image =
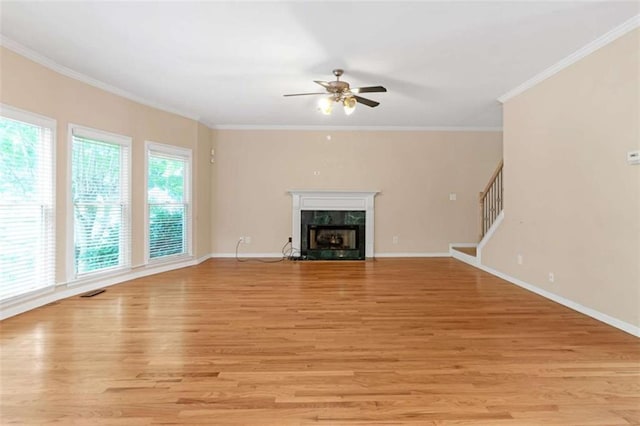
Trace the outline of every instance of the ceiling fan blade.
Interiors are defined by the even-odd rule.
[[[330,84],[328,82],[324,81],[320,81],[314,80],[314,82],[326,88],[329,88],[330,86]]]
[[[382,86],[372,86],[368,87],[352,88],[351,91],[353,93],[362,93],[383,92],[387,92],[386,88]]]
[[[361,103],[370,107],[375,107],[379,105],[380,103],[375,101],[357,96],[354,95],[354,97],[358,103]]]
[[[285,94],[282,96],[288,97],[293,96],[297,96],[314,95],[325,95],[328,93],[324,92],[319,92],[315,93],[307,93],[289,94]]]

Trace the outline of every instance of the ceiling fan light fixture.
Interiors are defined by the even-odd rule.
[[[355,111],[357,102],[355,98],[352,96],[347,96],[343,101],[344,111],[346,115],[350,115]]]
[[[339,80],[344,71],[341,69],[336,69],[332,72],[337,79],[334,81],[326,81],[314,80],[314,82],[324,88],[324,92],[285,94],[286,97],[292,96],[325,95],[318,102],[318,110],[325,115],[331,115],[334,103],[340,103],[343,105],[345,114],[350,115],[354,112],[357,104],[359,103],[372,108],[376,107],[381,103],[355,94],[366,93],[387,92],[386,88],[382,86],[369,86],[365,87],[351,88],[349,82]]]
[[[318,109],[325,115],[331,115],[333,107],[333,101],[332,97],[322,97],[318,102]]]

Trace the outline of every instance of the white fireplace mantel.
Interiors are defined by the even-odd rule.
[[[289,190],[292,197],[292,241],[293,247],[299,249],[301,242],[301,210],[356,210],[365,211],[365,256],[371,259],[374,255],[374,198],[380,191],[329,191],[307,190]]]

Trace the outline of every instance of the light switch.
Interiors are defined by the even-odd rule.
[[[455,193],[450,193],[449,196],[449,200],[452,201],[456,201],[457,199],[457,194]]]

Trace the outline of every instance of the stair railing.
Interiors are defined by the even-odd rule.
[[[480,240],[483,238],[497,218],[503,208],[503,160],[501,160],[498,166],[492,175],[488,183],[484,189],[479,195],[480,221]]]

